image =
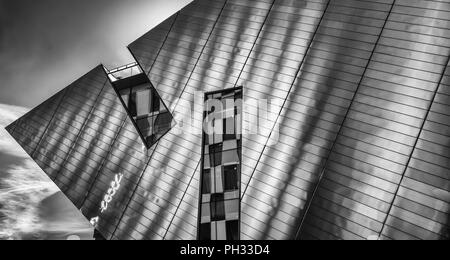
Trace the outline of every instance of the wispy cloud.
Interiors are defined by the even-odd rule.
[[[4,127],[23,115],[29,109],[4,105],[0,105],[0,239],[45,239],[52,238],[65,239],[72,235],[87,238],[92,234],[92,228],[89,223],[61,192],[37,165],[13,139],[6,131]]]

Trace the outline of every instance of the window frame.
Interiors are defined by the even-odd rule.
[[[240,105],[235,103],[234,114],[234,128],[235,132],[234,136],[236,141],[237,148],[225,151],[223,151],[224,143],[234,138],[227,138],[226,128],[224,127],[220,144],[215,141],[215,134],[213,134],[213,143],[209,141],[210,136],[203,129],[202,134],[202,142],[200,178],[200,195],[198,203],[197,240],[208,240],[222,238],[217,233],[215,238],[211,238],[213,224],[215,225],[219,222],[225,222],[225,234],[222,234],[229,240],[240,240],[241,226],[241,191],[242,153],[242,130],[237,129],[240,125],[242,128],[242,113],[240,116],[241,123],[237,123],[238,115],[243,111],[236,107]],[[213,207],[211,206],[210,215],[211,213],[211,223],[202,223],[202,214],[203,200],[203,196],[210,196],[210,202],[205,203],[211,203],[213,198],[213,194],[204,194],[203,185],[204,187],[204,180],[203,178],[205,170],[209,171],[209,175],[210,186],[216,184],[212,184],[214,169],[216,166],[221,168],[223,190],[221,193],[226,194],[232,192],[237,192],[236,199],[228,199],[224,198],[222,202],[224,210],[224,220],[213,220]],[[219,98],[222,100],[234,96],[234,100],[243,99],[243,94],[244,88],[241,86],[235,88],[209,92],[205,92],[204,97],[205,104],[210,99]],[[227,190],[225,178],[225,167],[237,167],[236,176],[230,179],[237,179],[237,183],[238,189],[234,190]],[[220,156],[225,152],[236,151],[238,160],[235,164],[225,163],[222,157],[219,165],[212,161],[211,156],[216,156],[215,152],[219,152]],[[227,202],[232,204],[232,201],[238,201],[238,205],[237,220],[227,220],[227,210],[226,206]],[[203,121],[210,114],[217,111],[207,111],[204,107],[203,116]],[[207,230],[211,233],[209,236],[205,235],[205,230],[203,229],[206,225],[210,225]],[[237,230],[235,234],[232,229],[230,232],[227,227],[236,227],[237,223]],[[221,151],[210,147],[217,147],[219,144],[222,148]],[[226,118],[222,118],[222,123],[225,127],[225,122]],[[210,192],[218,190],[210,187]],[[205,169],[206,163],[209,163],[209,168]]]

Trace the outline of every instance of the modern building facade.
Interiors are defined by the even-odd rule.
[[[239,240],[240,234],[240,207],[242,155],[242,132],[240,131],[242,124],[242,100],[243,88],[235,88],[233,89],[223,90],[207,93],[205,96],[205,110],[203,119],[204,125],[203,141],[202,142],[201,181],[199,204],[198,238],[201,240]]]
[[[130,49],[138,64],[109,72],[98,67],[8,127],[9,132],[93,224],[106,239],[350,239],[450,239],[450,68],[450,2],[438,0],[196,0],[130,45]],[[218,148],[206,142],[206,134],[178,133],[177,126],[193,116],[193,126],[201,129],[204,110],[191,107],[198,93],[222,93],[242,86],[242,99],[271,100],[273,104],[268,116],[275,119],[258,134],[235,136],[242,153],[233,163],[240,168],[228,184],[234,200],[237,188],[233,181],[239,181],[239,212],[232,211],[235,205],[215,207],[228,196],[224,179],[220,180],[224,187],[211,189],[206,183],[214,183],[224,175],[213,175],[207,157]],[[242,128],[255,124],[259,117],[254,106],[242,106],[242,113],[254,116],[243,117]],[[213,163],[224,172],[226,165]]]

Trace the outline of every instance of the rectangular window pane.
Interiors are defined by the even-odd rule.
[[[238,154],[238,150],[230,150],[222,153],[222,160],[221,164],[239,164],[240,162]]]
[[[225,191],[231,191],[239,189],[238,172],[238,166],[236,165],[232,165],[234,166],[225,166],[224,169],[224,185]]]
[[[235,119],[233,116],[232,118],[228,118],[224,119],[224,140],[231,140],[236,139],[235,128]]]
[[[210,145],[210,152],[209,150],[211,162],[210,163],[211,167],[216,167],[222,164],[222,154],[223,144],[222,143],[218,144]]]
[[[209,170],[204,170],[203,175],[203,179],[202,194],[210,194],[211,192],[211,171]]]
[[[154,92],[153,92],[151,104],[151,108],[152,108],[151,112],[155,112],[160,111],[160,106],[161,104],[160,99],[156,93]]]
[[[136,98],[137,112],[137,116],[145,116],[149,114],[150,112],[150,103],[149,105],[150,99],[150,89],[145,89],[147,90],[143,90],[136,93]]]
[[[171,127],[172,121],[172,115],[168,112],[163,112],[165,113],[160,113],[157,117],[156,121],[155,122],[155,132],[159,134],[163,134],[168,131]]]
[[[242,89],[233,89],[220,92],[215,92],[207,95],[205,100],[207,104],[203,115],[209,128],[214,127],[214,133],[208,133],[204,132],[203,139],[202,169],[204,173],[202,176],[201,194],[200,198],[202,205],[210,205],[209,209],[206,210],[204,206],[199,210],[205,210],[210,214],[211,227],[210,225],[211,240],[238,240],[240,236],[239,232],[240,214],[240,188],[241,148],[240,135],[241,131],[236,128],[241,127],[241,104],[239,99],[242,94]],[[208,231],[202,230],[205,223],[199,222],[199,236]],[[224,104],[221,106],[210,106],[218,103]],[[207,219],[203,217],[200,221],[206,221]],[[218,115],[214,118],[212,117],[213,113]],[[205,216],[201,211],[200,216]]]
[[[203,204],[202,205],[202,210],[201,223],[207,223],[211,222],[211,212],[210,205],[209,203],[205,203]]]
[[[205,223],[207,224],[202,224],[200,230],[201,230],[199,240],[210,240],[211,238],[211,224],[209,223]]]
[[[235,221],[227,221],[226,224],[227,240],[229,240],[234,241],[239,240],[239,221],[237,220],[233,220]]]
[[[130,114],[132,117],[136,117],[137,115],[136,98],[136,93],[132,93],[130,96],[129,102],[128,103],[128,107]]]
[[[153,117],[149,117],[145,118],[137,120],[137,123],[138,127],[143,135],[145,136],[149,136],[153,134],[152,127],[153,129]]]
[[[222,194],[213,194],[211,197],[211,221],[216,221],[225,220],[225,214],[224,195]]]
[[[226,234],[227,236],[226,225],[226,221],[218,221],[216,224],[216,232],[217,240],[222,240],[222,241],[227,239]]]
[[[224,183],[223,178],[222,169],[219,165],[218,167],[215,167],[215,172],[214,176],[215,180],[215,193],[224,193]]]
[[[119,90],[119,95],[126,107],[130,118],[135,124],[141,138],[148,150],[152,146],[173,127],[173,117],[166,107],[156,91],[150,82],[143,78],[147,76],[144,73],[138,81],[123,81],[119,80],[112,83],[117,92]]]
[[[226,220],[237,220],[239,217],[239,200],[226,200],[225,203]]]

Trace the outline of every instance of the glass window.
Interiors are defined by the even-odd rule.
[[[200,232],[200,236],[199,239],[202,240],[210,240],[211,238],[211,224],[209,223],[205,223],[207,224],[201,224]]]
[[[164,133],[166,132],[171,128],[172,120],[173,119],[171,114],[169,113],[171,112],[163,112],[165,113],[160,113],[157,117],[156,121],[155,122],[155,132],[158,133]]]
[[[225,201],[225,208],[226,216],[226,220],[235,220],[239,218],[239,200],[235,199],[237,200],[229,200]]]
[[[151,112],[157,112],[161,110],[161,102],[159,97],[155,91],[152,91],[152,95],[153,99],[151,101],[151,108],[152,108]]]
[[[153,87],[150,82],[141,82],[136,85],[128,87],[124,86],[125,83],[119,80],[113,83],[117,91],[118,88],[120,98],[121,98],[127,109],[130,117],[136,125],[137,130],[145,143],[146,148],[148,149],[154,144],[165,134],[172,128],[173,116],[167,109],[156,91]]]
[[[203,203],[202,206],[202,210],[201,223],[207,223],[211,222],[211,211],[210,204],[208,203]]]
[[[141,132],[144,136],[149,136],[153,134],[153,117],[148,117],[146,118],[145,118],[137,120],[137,125]]]
[[[226,224],[227,240],[229,240],[234,241],[239,240],[239,221],[237,220],[233,220],[235,221],[227,221]]]
[[[202,190],[203,194],[210,194],[211,192],[211,170],[209,169],[205,170],[204,169],[203,176],[203,185]]]
[[[226,221],[218,221],[216,224],[216,239],[219,240],[225,240],[227,239],[226,234],[227,234],[226,227]]]
[[[200,197],[202,205],[210,205],[207,211],[210,215],[210,227],[204,226],[202,222],[199,223],[199,229],[200,239],[206,237],[213,240],[239,240],[240,196],[240,155],[241,151],[240,132],[237,128],[242,126],[240,123],[241,117],[240,113],[242,105],[235,101],[242,96],[242,90],[231,89],[206,95],[206,100],[207,104],[203,115],[205,119],[209,120],[208,128],[203,135],[203,157],[202,194]],[[211,106],[212,102],[217,103],[218,100],[223,105]],[[218,114],[216,117],[212,117],[212,113]],[[214,133],[211,133],[211,127],[214,127]],[[205,217],[199,221],[206,221]],[[204,235],[206,233],[210,233],[210,236]],[[205,216],[201,212],[200,216]]]
[[[236,149],[238,148],[238,144],[236,140],[228,140],[223,143],[223,149],[224,151]]]
[[[136,98],[137,112],[137,116],[145,116],[149,114],[150,112],[150,89],[145,89],[147,90],[143,90],[136,92]]]
[[[228,118],[224,119],[224,140],[231,140],[236,139],[235,124],[235,119],[233,116],[232,118]]]
[[[214,173],[215,183],[215,187],[214,193],[223,193],[224,191],[223,177],[222,172],[222,167],[219,166],[214,168],[215,174]]]
[[[216,144],[212,145],[209,146],[209,152],[211,161],[210,164],[211,167],[216,167],[222,164],[222,153],[223,145],[221,142],[220,144]]]
[[[210,154],[206,154],[203,156],[203,160],[204,164],[203,167],[204,169],[208,169],[212,167],[211,166],[210,164],[213,160],[210,158]]]
[[[237,150],[230,150],[222,153],[222,163],[225,164],[239,164],[240,162]]]
[[[231,191],[239,189],[238,172],[238,167],[237,165],[234,165],[230,166],[225,166],[224,169],[224,186],[225,191]]]
[[[211,197],[211,221],[216,221],[225,220],[225,214],[224,195],[222,194],[213,194]]]
[[[130,91],[129,89],[125,89],[125,90],[120,91],[120,94],[122,99],[124,103],[124,104],[128,105],[130,95]]]
[[[137,115],[136,97],[136,93],[132,93],[130,96],[130,98],[128,104],[128,108],[130,113],[132,117],[136,117]]]

